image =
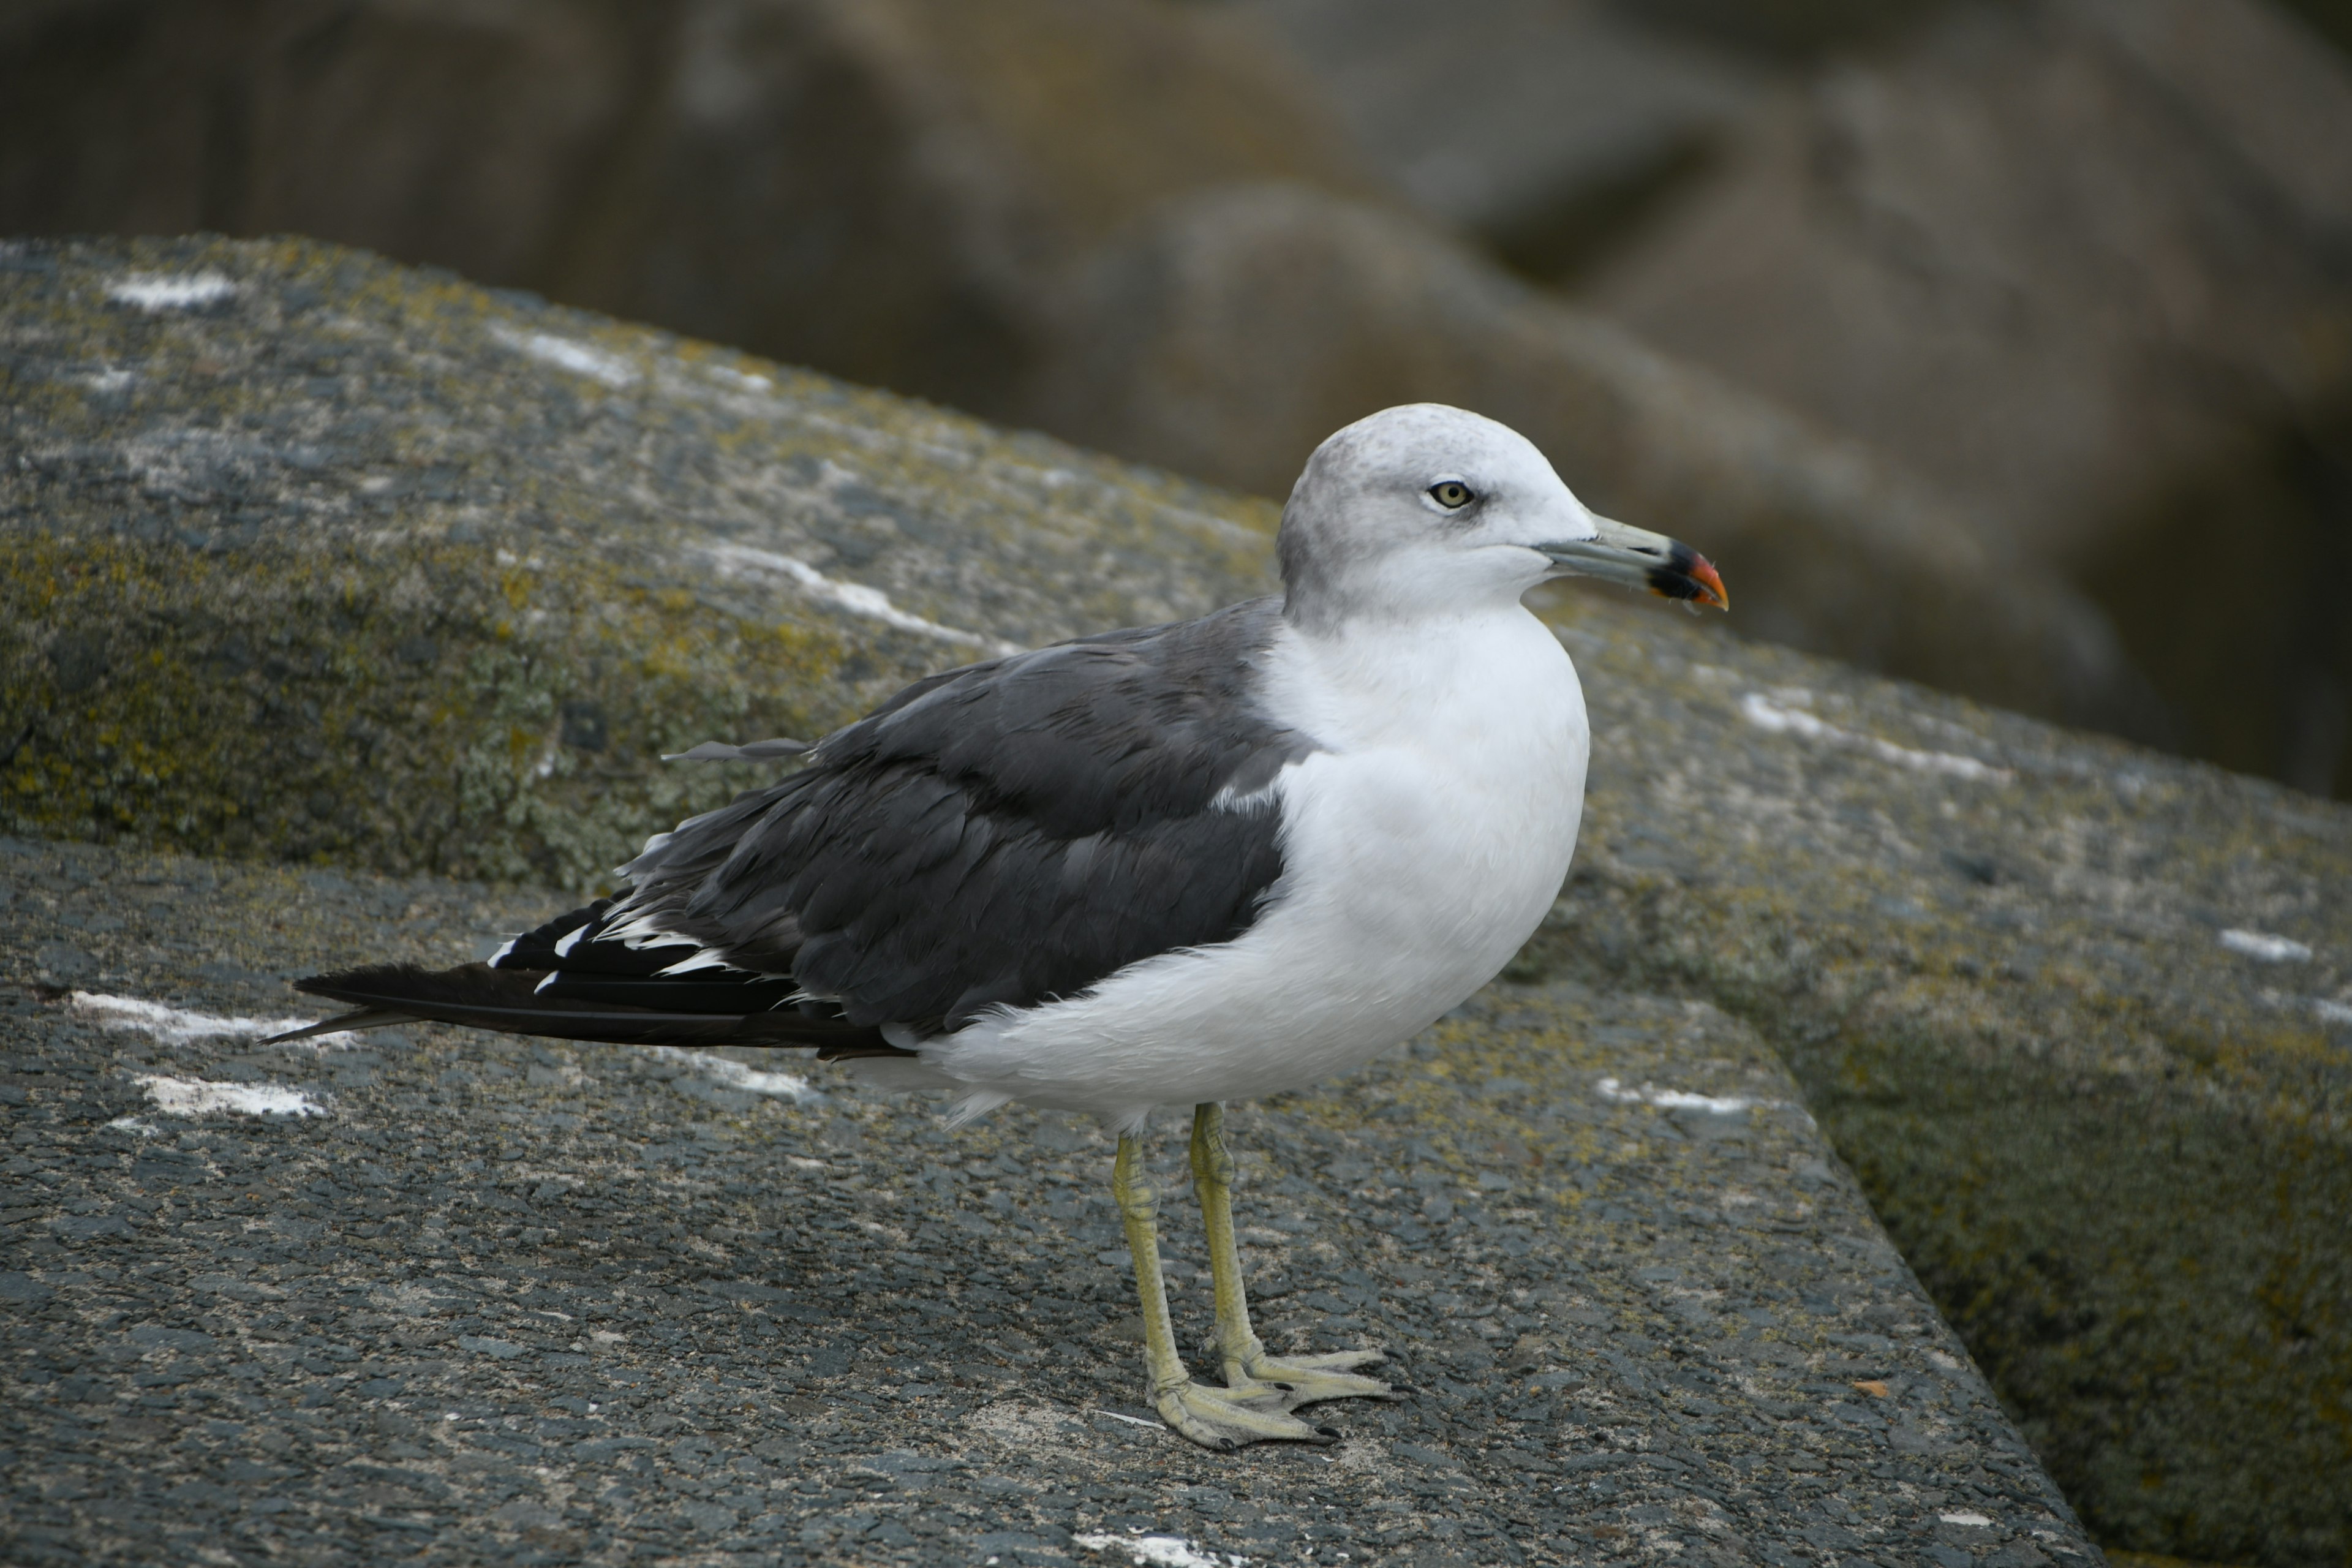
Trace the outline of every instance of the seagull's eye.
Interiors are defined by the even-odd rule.
[[[1442,507],[1449,510],[1455,510],[1466,506],[1476,497],[1466,484],[1455,479],[1444,479],[1432,485],[1427,493]]]

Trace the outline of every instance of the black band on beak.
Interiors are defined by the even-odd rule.
[[[1713,564],[1685,543],[1604,518],[1596,518],[1597,532],[1592,539],[1548,544],[1538,547],[1561,574],[1584,575],[1645,588],[1651,593],[1673,600],[1728,609],[1727,594]]]
[[[1646,575],[1646,584],[1653,595],[1678,601],[1696,601],[1727,609],[1727,595],[1714,566],[1685,543],[1673,540],[1665,562],[1651,569]]]

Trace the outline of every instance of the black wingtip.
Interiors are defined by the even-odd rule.
[[[835,1017],[810,1016],[794,1008],[759,1007],[708,1010],[699,987],[649,981],[635,1000],[572,996],[539,987],[546,971],[497,968],[479,961],[438,971],[410,964],[376,965],[304,978],[293,984],[302,992],[331,998],[360,1011],[533,1037],[596,1043],[670,1045],[691,1047],[729,1045],[791,1048],[827,1048],[837,1054],[896,1054],[877,1030]]]
[[[414,1016],[387,1009],[363,1007],[325,1019],[307,1026],[267,1037],[259,1043],[266,1045],[286,1044],[313,1037],[417,1022]],[[303,982],[297,981],[297,989],[302,988]]]

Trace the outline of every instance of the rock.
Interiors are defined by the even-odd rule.
[[[2352,1371],[2352,1256],[2341,1221],[2352,1194],[2352,811],[2269,784],[2047,728],[1759,647],[1635,644],[1613,619],[1565,628],[1600,717],[1581,868],[1517,970],[1695,995],[1751,1022],[1784,1058],[1912,1267],[1979,1356],[2039,1453],[2103,1543],[2208,1562],[2336,1563],[2352,1543],[2352,1511],[2321,1479],[2352,1472],[2352,1443],[2327,1412]]]
[[[1727,153],[1767,100],[1798,83],[1822,60],[1878,47],[1929,24],[1956,0],[1457,0],[1440,7],[1402,0],[1226,0],[1284,42],[1379,164],[1424,211],[1469,234],[1528,275],[1558,281],[1639,237],[1647,221]]]
[[[580,220],[579,205],[597,189],[643,73],[663,52],[654,11],[615,4],[518,3],[428,6],[209,0],[133,4],[13,5],[0,26],[0,233],[309,232],[451,267],[499,284],[527,285]]]
[[[648,763],[719,734],[822,732],[940,657],[1197,612],[1265,583],[1260,537],[1226,521],[1231,503],[1168,481],[1141,510],[1101,461],[1035,439],[1003,448],[978,426],[651,333],[434,282],[329,247],[191,243],[18,251],[3,311],[22,397],[5,415],[20,459],[0,488],[25,542],[0,731],[16,748],[16,821],[75,837],[121,829],[195,848],[355,858],[379,867],[593,885],[626,826],[723,797],[741,775]],[[1173,463],[1273,473],[1339,424],[1399,399],[1428,395],[1486,410],[1534,435],[1596,503],[1699,539],[1739,578],[1741,616],[1765,632],[2047,710],[2103,712],[2118,681],[2092,616],[1978,557],[1929,501],[1857,455],[1824,448],[1782,417],[1552,307],[1412,226],[1290,187],[1257,188],[1188,207],[1102,273],[1081,306],[1105,323],[1104,361],[1067,383],[1065,423]],[[971,476],[951,515],[1002,532],[1006,548],[984,582],[944,551],[930,501]],[[1129,279],[1164,261],[1173,274],[1123,316],[1131,342],[1107,336]],[[1292,400],[1281,413],[1215,389],[1255,376]],[[869,427],[863,458],[841,451],[843,409]],[[1165,390],[1208,382],[1211,395],[1185,403]]]
[[[1261,586],[1271,509],[1131,472],[1038,437],[1000,437],[970,421],[648,332],[433,279],[329,247],[184,241],[6,254],[7,467],[0,475],[9,569],[0,597],[0,719],[8,819],[28,832],[132,837],[220,851],[593,886],[652,820],[722,800],[751,776],[739,765],[656,762],[712,738],[819,734],[930,668],[1096,627],[1194,615]],[[983,566],[967,550],[972,529],[997,538]]]
[[[924,396],[1266,495],[1283,495],[1313,443],[1344,419],[1391,402],[1454,397],[1510,419],[1576,463],[1579,485],[1613,506],[1686,518],[1741,563],[1745,628],[2044,715],[2140,733],[2144,694],[2088,602],[2018,573],[1967,539],[1962,519],[1884,467],[1528,293],[1485,258],[1412,218],[1245,16],[1138,0],[1024,0],[979,10],[953,0],[707,0],[675,7],[205,4],[33,11],[0,26],[1,232],[216,229],[349,240]],[[1634,141],[1670,152],[1680,133],[1664,126]],[[95,668],[67,647],[60,680]],[[572,879],[573,860],[533,874]]]
[[[0,689],[14,750],[0,785],[16,831],[399,868],[404,880],[174,862],[144,885],[142,853],[40,849],[5,879],[12,972],[47,988],[115,991],[261,1018],[282,975],[379,941],[453,957],[477,952],[539,902],[413,879],[423,868],[592,880],[649,828],[760,774],[658,767],[648,754],[706,739],[813,731],[909,675],[1008,641],[1201,608],[1261,584],[1271,510],[1024,437],[573,313],[529,308],[327,247],[193,241],[9,251]],[[1691,1095],[1749,1095],[1744,1027],[1788,1061],[1807,1105],[2066,1492],[2106,1541],[2210,1561],[2339,1562],[2352,1535],[2341,1490],[2315,1483],[2352,1463],[2330,1402],[2352,1376],[2352,1162],[2342,1110],[2352,1081],[2352,809],[1890,682],[1629,603],[1564,595],[1551,613],[1583,669],[1598,736],[1587,843],[1552,924],[1450,1041],[1529,1086],[1515,1118],[1605,1076],[1696,1145],[1715,1130]],[[569,1058],[434,1035],[414,1073],[396,1051],[312,1086],[394,1125],[478,1081],[557,1097]],[[135,1087],[80,1044],[42,1094],[83,1126],[141,1113]],[[1352,1089],[1299,1120],[1346,1140],[1402,1137]],[[591,1119],[517,1156],[539,1193],[603,1124]],[[678,1093],[680,1115],[751,1116],[773,1097],[725,1082]],[[187,1060],[241,1088],[294,1069],[225,1044]],[[529,1123],[496,1095],[435,1125],[469,1140]],[[272,1236],[319,1236],[292,1180],[269,1189]],[[1889,1420],[1888,1451],[1931,1457],[1944,1428]],[[1764,1194],[1732,1167],[1701,1165],[1693,1190]],[[1801,1526],[1857,1535],[1896,1527],[1866,1511]],[[1432,1103],[1403,1126],[1471,1126],[1463,1107]],[[1931,1508],[2014,1523],[1957,1489]],[[96,1191],[77,1224],[135,1226]],[[1843,1495],[1876,1497],[1880,1478],[1837,1470]],[[1779,1520],[1782,1493],[1741,1494],[1740,1509]],[[452,1332],[529,1344],[489,1317]],[[859,1455],[908,1443],[858,1425]],[[1765,1425],[1812,1410],[1766,1394]],[[1048,1510],[1021,1529],[1097,1527]],[[1551,1143],[1545,1170],[1596,1157]]]
[[[2137,721],[2142,699],[2099,614],[2069,590],[1978,543],[1960,513],[1868,453],[1649,350],[1610,324],[1561,305],[1411,219],[1294,184],[1223,188],[1168,205],[1122,245],[1107,248],[1072,294],[1070,342],[1041,396],[1038,422],[1099,447],[1265,493],[1280,493],[1320,435],[1385,405],[1424,399],[1477,408],[1531,436],[1590,502],[1612,514],[1668,521],[1737,575],[1743,630],[2034,711],[2116,727]]]
[[[1827,68],[1786,107],[1759,115],[1706,188],[1578,282],[1576,298],[1659,346],[1871,444],[1952,496],[1972,532],[2066,575],[2106,607],[2174,713],[2175,743],[2322,792],[2352,789],[2352,651],[2327,606],[2281,602],[2272,561],[2332,558],[2343,529],[2352,353],[2352,68],[2289,17],[2253,0],[2037,0],[2032,5],[1963,6],[1885,55]],[[2175,643],[2183,624],[2210,628],[2189,653]],[[2220,561],[2186,539],[2231,538]]]
[[[1232,179],[1300,178],[1361,194],[1378,183],[1339,130],[1253,34],[1193,9],[1143,0],[1009,0],[980,10],[954,0],[706,0],[658,7],[551,3],[423,7],[391,0],[258,5],[247,0],[148,1],[103,9],[48,8],[0,26],[0,234],[294,232],[370,247],[979,410],[1001,413],[1025,370],[1063,261],[1171,195]]]
[[[1800,64],[1862,50],[1921,26],[1964,0],[1617,0],[1624,11],[1648,26],[1682,35],[1713,48],[1782,64]]]
[[[1467,233],[1527,273],[1557,278],[1622,241],[1639,212],[1699,173],[1717,152],[1717,142],[1775,82],[1773,73],[1639,21],[1609,0],[1459,0],[1439,8],[1403,0],[1234,0],[1291,48],[1368,151],[1423,210]]]
[[[554,297],[1003,417],[1042,349],[1060,272],[1067,262],[1170,197],[1234,180],[1298,178],[1370,196],[1378,180],[1274,53],[1202,9],[1134,0],[1030,0],[980,8],[950,0],[798,0],[761,6],[709,4],[681,10],[669,66],[645,110],[651,130],[634,139],[576,244],[557,263],[545,287]]]
[[[1893,58],[1830,71],[1793,111],[1758,130],[1717,188],[1580,291],[1582,298],[1659,344],[1864,438],[1979,508],[1984,523],[2032,555],[2060,560],[2098,551],[2117,508],[2163,487],[2176,466],[2352,374],[2351,308],[2332,247],[2352,232],[2351,72],[2251,0],[2051,3],[1965,11]]]
[[[252,1026],[168,1044],[96,1001],[0,992],[0,1093],[11,1089],[7,1273],[1,1275],[6,1558],[15,1564],[295,1552],[583,1561],[741,1552],[782,1561],[1127,1564],[1137,1533],[1175,1538],[1156,1561],[1410,1561],[1440,1564],[1620,1560],[1635,1540],[1704,1562],[1796,1562],[1822,1543],[1924,1563],[1949,1540],[2093,1568],[2099,1556],[1871,1215],[1778,1062],[1748,1026],[1705,1005],[1564,983],[1499,987],[1353,1081],[1235,1112],[1239,1215],[1263,1331],[1279,1347],[1381,1344],[1417,1392],[1399,1405],[1318,1407],[1346,1436],[1333,1450],[1206,1455],[1149,1418],[1105,1137],[1089,1126],[1013,1108],[948,1134],[924,1104],[871,1095],[834,1068],[791,1088],[779,1065],[625,1047],[570,1048],[426,1026],[404,1042],[257,1047]],[[315,966],[362,949],[436,962],[468,954],[475,933],[535,919],[547,895],[360,873],[331,877],[126,850],[0,840],[0,878],[24,896],[0,914],[0,966],[91,915],[114,916],[100,994],[170,1000],[178,1028],[285,1014],[281,985],[193,980],[173,944],[190,938],[243,969]],[[165,1114],[140,1088],[152,1076],[301,1089],[326,1115]],[[1188,1348],[1211,1321],[1197,1220],[1172,1183],[1163,1212],[1173,1309]],[[1162,1127],[1151,1160],[1172,1176],[1182,1132]]]

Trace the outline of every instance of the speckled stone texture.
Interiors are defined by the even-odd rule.
[[[1358,1079],[1237,1113],[1244,1247],[1276,1346],[1383,1344],[1417,1392],[1402,1405],[1323,1406],[1342,1445],[1210,1455],[1163,1431],[1142,1405],[1138,1321],[1100,1132],[1018,1110],[950,1135],[922,1103],[872,1095],[820,1068],[811,1095],[676,1050],[551,1047],[429,1026],[312,1049],[226,1037],[173,1044],[51,993],[12,992],[0,1013],[6,1104],[5,1552],[8,1562],[709,1562],[1129,1563],[1131,1531],[1180,1537],[1213,1563],[1821,1563],[2095,1564],[2099,1557],[1880,1229],[1772,1054],[1747,1026],[1706,1004],[1561,984],[1496,988]],[[84,994],[170,996],[215,1017],[285,1016],[280,975],[366,943],[425,960],[456,960],[540,907],[531,898],[444,882],[227,868],[190,859],[6,840],[0,950],[12,968],[69,947],[89,954]],[[1206,1276],[1175,1127],[1158,1139],[1174,1305],[1188,1344],[1208,1331]],[[299,1089],[320,1115],[172,1117],[146,1101],[140,1076]]]
[[[1192,616],[1266,587],[1272,509],[895,397],[328,246],[188,240],[7,248],[0,261],[0,826],[75,837],[126,833],[185,847],[589,886],[658,822],[721,802],[757,775],[737,768],[664,769],[656,757],[718,735],[822,734],[931,669],[1097,628]]]
[[[810,732],[984,647],[1204,609],[1264,585],[1272,509],[868,392],[320,247],[180,242],[0,253],[0,289],[43,290],[7,339],[0,500],[0,799],[16,833],[388,870],[592,885],[646,833],[759,775],[653,760],[699,740]],[[2212,1561],[2337,1568],[2352,1552],[2352,810],[1780,651],[1622,597],[1564,594],[1546,607],[1582,668],[1597,735],[1584,846],[1554,918],[1510,972],[1517,981],[1700,1004],[1738,1019],[1784,1061],[1895,1241],[2076,1508],[2106,1543]],[[11,950],[7,976],[43,994],[83,988],[143,942],[163,943],[141,994],[204,1003],[222,936],[136,927],[143,901],[109,895],[58,912],[77,921]],[[310,936],[300,915],[239,916],[245,970],[289,972]],[[235,265],[233,301],[117,293]]]

